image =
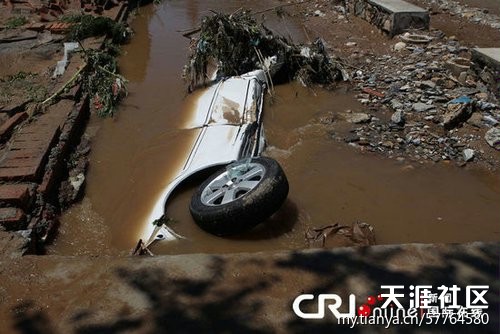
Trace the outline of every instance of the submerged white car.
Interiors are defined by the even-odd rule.
[[[197,224],[206,231],[220,236],[236,234],[249,230],[276,212],[288,196],[288,183],[284,172],[274,159],[260,157],[265,145],[263,122],[263,105],[266,88],[266,77],[264,71],[257,70],[240,76],[224,79],[208,88],[199,100],[194,121],[189,127],[201,130],[180,172],[164,190],[149,216],[141,234],[145,247],[158,240],[173,240],[181,237],[165,223],[168,216],[167,206],[169,197],[180,184],[194,174],[216,166],[224,167],[206,180],[193,195],[190,207],[191,214]]]

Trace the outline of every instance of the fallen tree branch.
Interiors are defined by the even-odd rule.
[[[197,28],[196,28],[188,30],[184,33],[182,33],[183,36],[187,38],[190,38],[190,36],[201,31],[201,28],[199,27]],[[183,31],[179,31],[177,32],[181,32]]]
[[[275,57],[275,66],[266,72],[266,77],[272,77],[269,81],[269,87],[272,91],[272,81],[279,82],[286,80],[298,79],[306,86],[313,84],[331,85],[341,77],[343,67],[337,61],[329,56],[323,41],[319,39],[308,45],[296,44],[285,37],[276,34],[255,19],[251,12],[239,11],[230,15],[221,13],[206,17],[202,20],[200,34],[193,38],[190,47],[190,56],[184,70],[184,77],[188,82],[189,87],[194,87],[205,83],[210,63],[216,63],[221,76],[229,76],[240,75],[261,67],[269,57]],[[247,52],[254,49],[256,52]]]
[[[86,64],[80,68],[64,85],[53,94],[41,103],[44,104],[45,104],[58,96],[68,87],[76,80],[81,73],[87,66],[87,64]]]

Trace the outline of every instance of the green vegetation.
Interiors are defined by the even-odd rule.
[[[103,117],[113,116],[117,106],[121,99],[127,95],[126,82],[125,78],[117,73],[117,65],[115,57],[105,50],[84,50],[84,56],[86,63],[79,71],[56,92],[42,102],[44,104],[56,98],[62,93],[79,83],[83,92],[89,95],[92,105],[98,116]]]
[[[12,17],[7,20],[6,25],[7,29],[13,29],[28,23],[28,19],[26,17],[22,16],[14,16],[16,17]]]
[[[94,50],[86,51],[85,59],[87,63],[86,68],[82,77],[82,89],[90,95],[93,105],[99,116],[103,117],[112,116],[120,100],[127,94],[126,85],[126,80],[121,75],[117,74],[117,64],[114,56],[104,51]]]
[[[24,80],[28,78],[32,78],[36,76],[37,76],[37,74],[29,72],[19,71],[21,72],[15,73],[17,74],[7,76],[7,78],[5,79],[0,79],[1,83],[2,82],[15,83],[13,82]]]
[[[342,77],[340,64],[328,56],[322,41],[319,39],[309,45],[299,45],[293,43],[283,36],[278,36],[262,24],[257,23],[250,11],[240,10],[230,15],[216,12],[212,15],[203,19],[198,37],[192,42],[191,52],[188,63],[185,68],[185,76],[191,87],[204,83],[208,76],[207,70],[210,63],[218,64],[219,73],[225,76],[239,75],[262,67],[263,59],[275,56],[279,68],[273,76],[273,80],[284,81],[294,79],[300,80],[304,85],[317,84],[330,84]]]
[[[38,74],[21,71],[13,75],[8,76],[4,79],[0,79],[0,104],[7,104],[12,100],[14,96],[23,96],[33,102],[39,102],[43,100],[47,94],[47,89],[42,84],[37,82]]]
[[[116,22],[106,17],[95,17],[91,15],[73,15],[63,17],[62,22],[72,23],[72,26],[67,36],[67,40],[78,41],[83,49],[85,64],[78,72],[57,91],[42,103],[47,103],[56,98],[62,93],[77,84],[80,84],[83,92],[89,95],[93,108],[100,117],[107,117],[113,115],[120,100],[127,94],[125,78],[118,74],[118,69],[115,57],[119,54],[119,49],[118,44],[124,43],[129,38],[129,32],[127,28],[124,24]],[[103,50],[85,50],[81,41],[87,38],[106,35],[109,39],[105,43]]]
[[[62,18],[62,21],[68,23],[72,23],[72,25],[67,36],[68,40],[80,41],[90,37],[94,37],[107,35],[113,43],[121,44],[128,40],[130,34],[125,24],[116,22],[108,17],[88,15],[70,15]]]

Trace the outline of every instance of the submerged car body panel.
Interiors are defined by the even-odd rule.
[[[194,115],[186,127],[190,129],[198,129],[199,133],[181,170],[173,180],[165,187],[145,221],[141,234],[141,240],[145,241],[146,246],[157,240],[172,240],[180,237],[167,226],[157,226],[152,223],[166,214],[166,205],[171,194],[184,180],[197,173],[211,167],[226,165],[236,160],[259,155],[264,147],[264,141],[262,123],[262,113],[266,79],[265,74],[262,70],[257,70],[241,76],[228,78],[208,88],[199,98]]]

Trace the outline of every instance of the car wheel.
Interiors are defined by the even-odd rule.
[[[240,160],[215,173],[205,181],[193,195],[190,206],[191,215],[197,224],[206,231],[221,236],[239,234],[252,228],[269,217],[279,209],[288,195],[289,185],[283,170],[275,160],[268,158],[259,157]]]

